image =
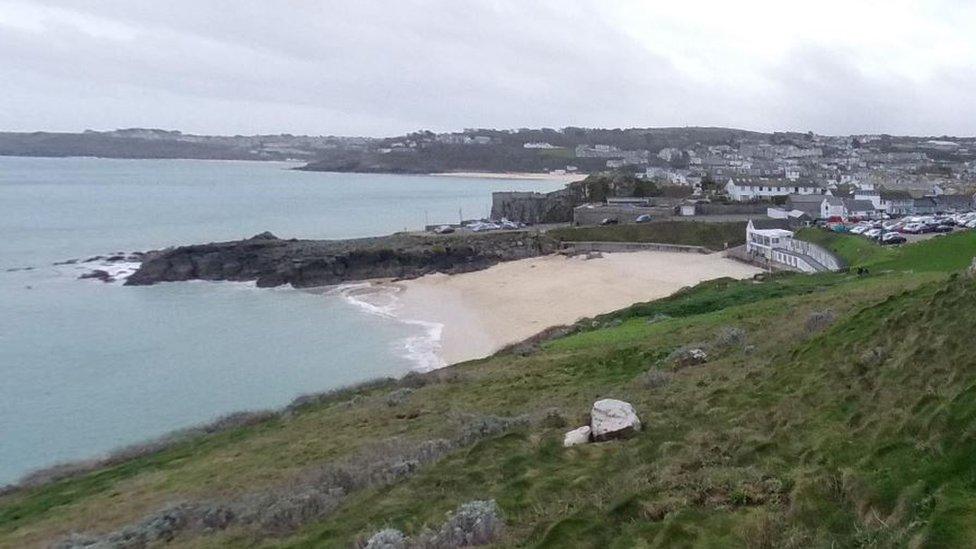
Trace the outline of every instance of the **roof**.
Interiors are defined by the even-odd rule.
[[[852,199],[845,199],[844,202],[845,206],[848,211],[871,211],[875,210],[874,204],[870,200]]]
[[[841,206],[845,205],[844,200],[841,198],[834,196],[823,196],[822,199],[827,201],[828,205],[833,206]]]
[[[764,230],[779,229],[788,230],[790,227],[788,220],[782,219],[763,218],[759,219],[751,219],[750,222],[752,223],[753,229],[760,230]]]
[[[772,187],[803,187],[822,188],[822,185],[809,179],[802,179],[794,181],[778,178],[744,177],[732,177],[731,180],[736,186],[745,187],[774,186]]]
[[[973,199],[968,195],[942,195],[933,197],[936,203],[941,206],[947,206],[955,208],[971,208],[973,205]]]
[[[816,194],[810,195],[790,194],[787,199],[789,204],[803,204],[805,203],[814,204],[818,207],[822,202],[825,195]]]
[[[913,198],[911,194],[907,191],[901,190],[892,190],[882,189],[880,192],[880,197],[885,200],[912,200]]]

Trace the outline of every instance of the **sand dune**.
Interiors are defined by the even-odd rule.
[[[436,274],[397,283],[400,303],[395,314],[400,318],[443,323],[440,355],[447,364],[486,356],[507,345],[524,339],[552,326],[571,323],[582,318],[609,312],[639,302],[666,296],[683,287],[719,277],[747,278],[760,271],[754,267],[727,259],[718,254],[698,254],[657,252],[607,253],[601,258],[587,260],[582,257],[547,256],[503,263],[482,271],[455,275]]]

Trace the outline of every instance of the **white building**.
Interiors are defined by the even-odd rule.
[[[751,255],[763,257],[767,260],[772,260],[774,249],[786,247],[786,240],[793,239],[793,232],[784,228],[789,225],[783,220],[750,220],[747,225],[746,232],[746,250]]]
[[[732,200],[742,202],[788,196],[792,194],[803,195],[825,194],[826,189],[819,184],[806,180],[790,181],[779,179],[751,178],[730,178],[724,188],[725,192]]]
[[[846,209],[842,198],[831,196],[826,196],[821,203],[820,219],[829,219],[832,217],[846,217]]]

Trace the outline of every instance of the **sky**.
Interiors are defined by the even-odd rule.
[[[789,130],[831,134],[876,133],[976,136],[976,2],[964,0],[679,1],[573,0],[503,1],[425,0],[276,0],[0,0],[0,131],[72,131],[151,127],[206,134],[274,133],[387,136],[418,130],[453,131],[465,128],[725,126],[764,131]]]

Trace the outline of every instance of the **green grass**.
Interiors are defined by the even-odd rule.
[[[879,269],[948,272],[965,268],[969,266],[976,255],[976,231],[967,230],[933,238],[922,242],[901,246],[888,257],[883,259],[879,258],[872,264],[872,268]]]
[[[153,457],[0,498],[0,547],[39,546],[75,529],[105,531],[133,522],[169,501],[217,500],[296,477],[305,467],[339,458],[368,442],[395,436],[419,441],[451,434],[457,414],[534,415],[557,408],[568,424],[560,429],[539,423],[465,447],[394,485],[352,493],[334,514],[278,539],[246,527],[176,540],[190,546],[347,547],[384,527],[396,527],[411,535],[442,522],[445,513],[472,499],[496,499],[505,514],[507,532],[499,546],[568,547],[972,547],[976,540],[976,362],[967,340],[976,329],[976,284],[970,277],[941,273],[960,263],[950,259],[972,246],[972,235],[953,236],[901,248],[885,260],[899,267],[861,277],[849,274],[777,275],[763,282],[716,280],[597,319],[596,327],[547,343],[530,356],[502,355],[449,368],[443,380],[418,388],[403,407],[386,406],[383,387],[365,391],[355,401],[333,401],[275,421],[190,442]],[[584,423],[592,401],[606,397],[625,399],[637,408],[646,430],[627,440],[562,449],[562,433]],[[708,363],[674,371],[669,384],[651,389],[638,382],[648,369],[670,369],[663,359],[675,348],[691,344],[708,347]],[[745,345],[722,346],[713,343],[728,326],[745,331]],[[813,331],[806,322],[811,313],[830,310],[837,320],[823,331]]]
[[[858,267],[878,262],[888,257],[893,253],[892,249],[883,247],[863,237],[856,235],[837,233],[817,228],[807,228],[799,230],[796,234],[797,238],[820,245],[828,249],[844,260],[846,264],[852,267]]]
[[[702,246],[715,250],[719,250],[744,244],[746,222],[709,223],[688,221],[656,221],[643,224],[628,224],[600,227],[575,227],[550,230],[547,234],[559,240],[572,242],[578,241],[645,242]]]
[[[832,232],[814,228],[801,229],[797,234],[798,238],[818,244],[831,250],[853,267],[867,267],[874,270],[891,270],[925,272],[949,272],[962,269],[969,266],[976,255],[976,231],[961,231],[906,245],[883,247],[861,236]]]

